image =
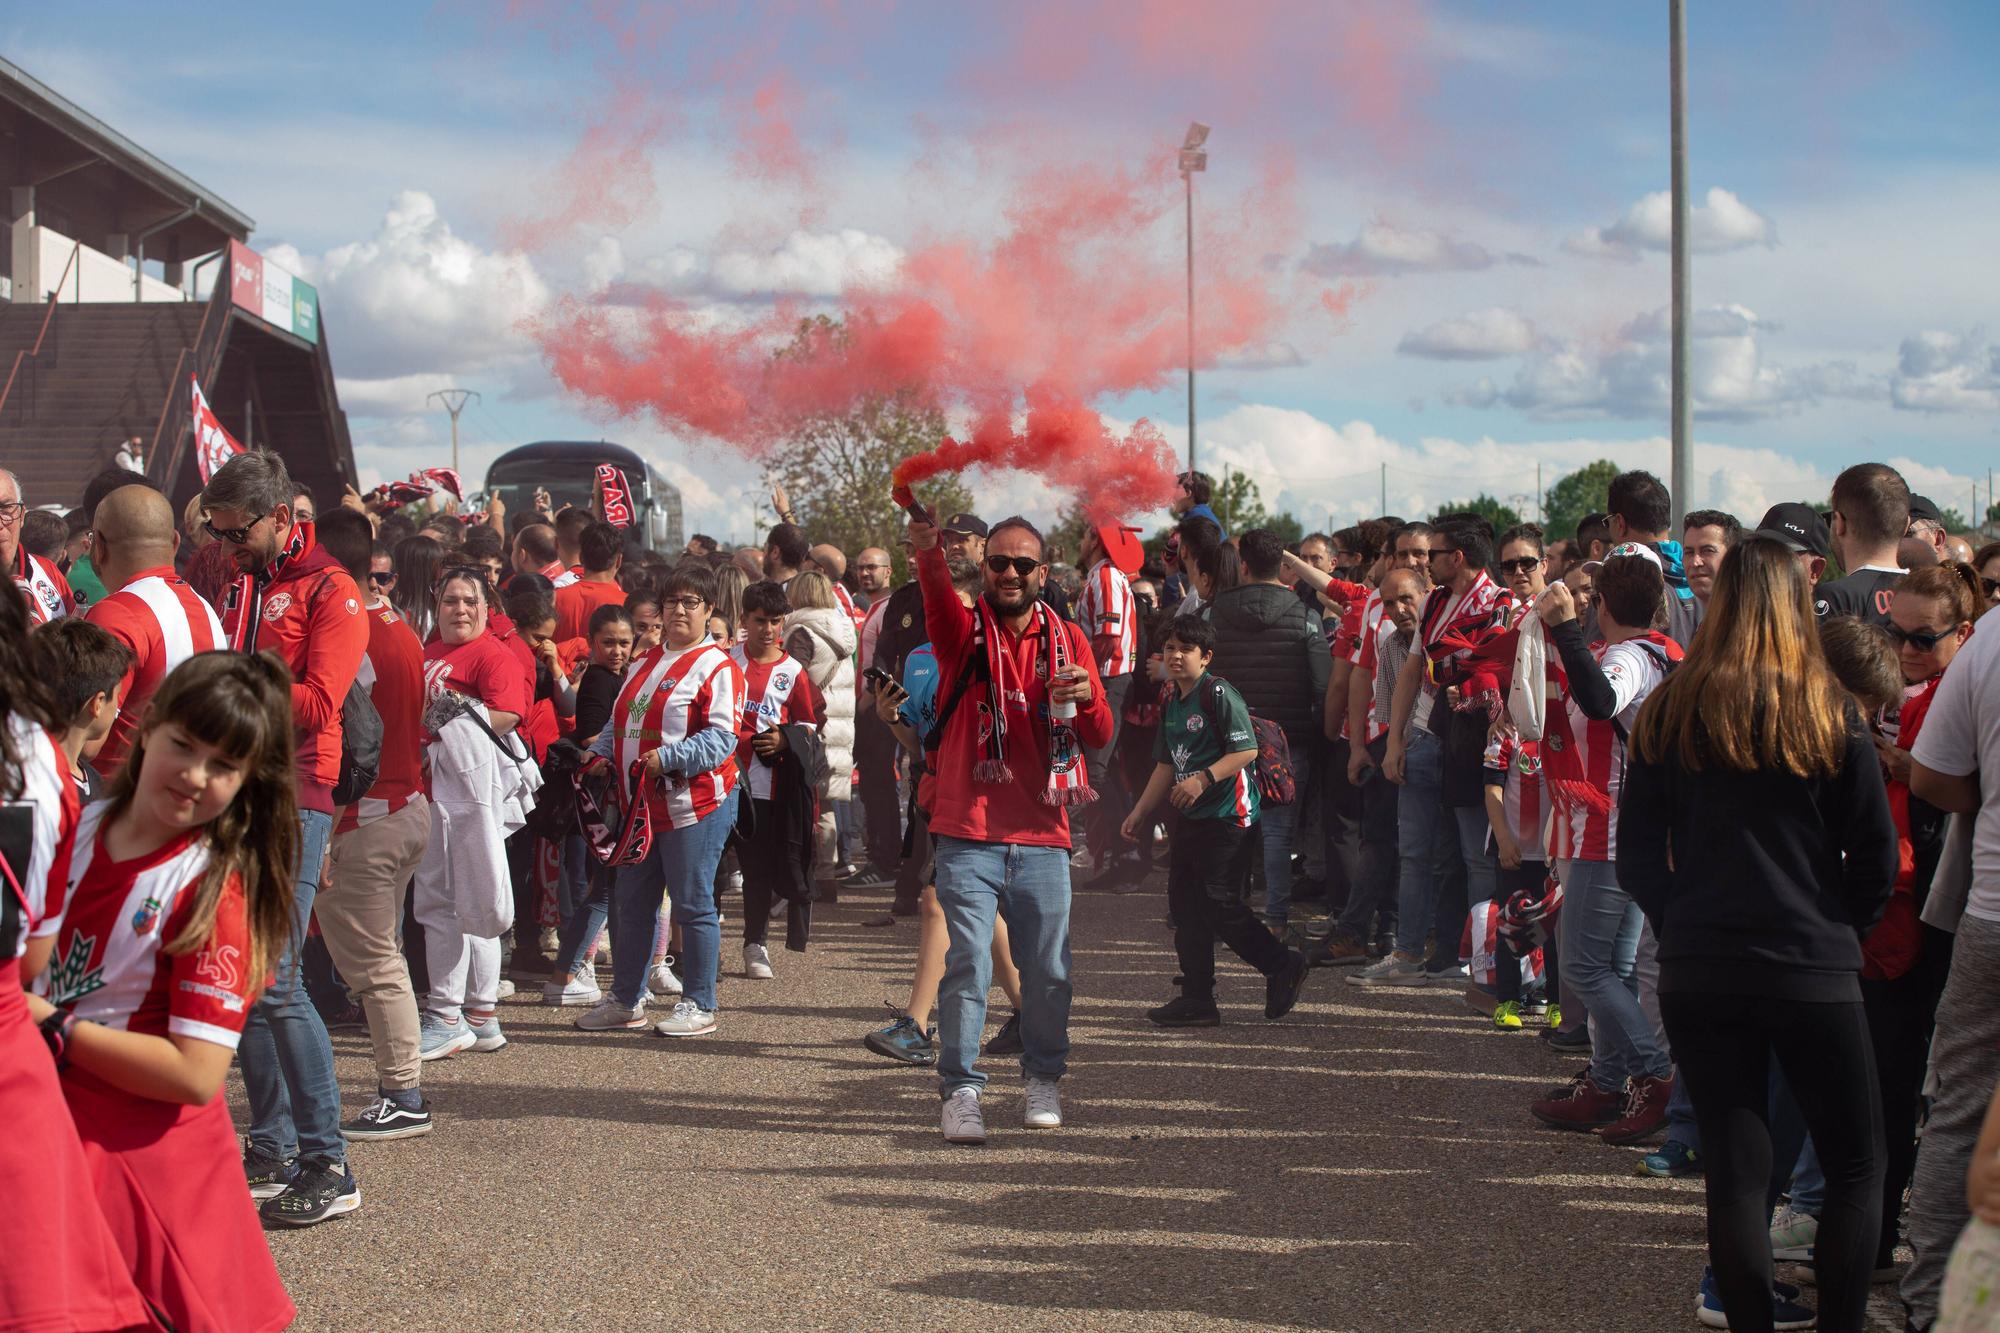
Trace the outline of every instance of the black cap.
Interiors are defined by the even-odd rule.
[[[1758,526],[1755,535],[1770,537],[1784,542],[1795,551],[1804,551],[1823,558],[1830,556],[1830,542],[1828,526],[1824,518],[1811,506],[1799,503],[1781,503],[1769,509]]]
[[[1909,500],[1908,511],[1911,522],[1925,520],[1942,525],[1942,516],[1935,503],[1927,497],[1911,493]]]
[[[987,525],[975,515],[962,513],[949,517],[942,526],[944,530],[966,535],[974,536],[984,539],[989,535]]]

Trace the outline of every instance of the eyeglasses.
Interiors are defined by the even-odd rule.
[[[660,604],[663,612],[670,608],[693,612],[707,604],[700,596],[685,595],[676,597],[663,597]]]
[[[1526,574],[1543,563],[1543,557],[1521,557],[1516,559],[1499,561],[1497,567],[1504,572],[1511,573]]]
[[[2000,580],[1991,579],[1982,577],[1980,581],[1985,594],[1990,600],[2000,593]]]
[[[1041,567],[1042,561],[1037,558],[1023,556],[1015,557],[1007,557],[1003,555],[989,555],[985,561],[986,567],[996,575],[1004,575],[1010,568],[1020,577],[1025,578]]]
[[[397,576],[393,571],[385,572],[371,571],[369,577],[370,583],[379,586],[387,586],[395,581]]]
[[[1921,652],[1931,652],[1939,642],[1957,632],[1956,627],[1933,631],[1906,631],[1892,624],[1885,627],[1890,639],[1899,646],[1907,645]]]
[[[17,501],[0,503],[0,525],[10,526],[20,521],[26,512],[26,505],[22,502]]]
[[[212,521],[205,518],[201,528],[213,539],[240,545],[247,542],[249,535],[268,515],[255,518],[248,526],[236,528],[217,528]]]

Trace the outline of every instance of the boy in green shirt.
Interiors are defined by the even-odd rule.
[[[1182,995],[1148,1012],[1148,1019],[1163,1027],[1217,1026],[1221,1020],[1215,1001],[1214,945],[1218,939],[1266,977],[1266,1019],[1278,1019],[1294,1007],[1309,967],[1303,954],[1284,945],[1247,906],[1247,888],[1256,839],[1259,798],[1252,768],[1258,749],[1249,711],[1241,695],[1225,681],[1207,674],[1216,643],[1213,625],[1198,616],[1186,615],[1174,619],[1162,645],[1163,668],[1174,689],[1163,706],[1155,743],[1156,769],[1121,831],[1134,842],[1164,797],[1179,811],[1181,822],[1170,845],[1168,892],[1182,981]]]

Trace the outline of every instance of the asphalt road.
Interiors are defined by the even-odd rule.
[[[859,1042],[906,990],[916,927],[868,928],[887,896],[862,894],[820,911],[810,954],[775,953],[776,981],[743,980],[726,924],[720,1031],[688,1040],[574,1030],[574,1014],[519,998],[502,1005],[509,1047],[424,1067],[439,1126],[428,1137],[352,1147],[363,1209],[312,1230],[270,1235],[304,1329],[920,1329],[990,1327],[1142,1329],[1272,1326],[1351,1330],[1653,1330],[1689,1327],[1704,1253],[1701,1185],[1634,1176],[1639,1151],[1537,1127],[1526,1103],[1579,1067],[1527,1034],[1500,1034],[1444,991],[1362,992],[1322,969],[1288,1020],[1261,1020],[1262,980],[1228,956],[1221,973],[1222,1028],[1163,1033],[1142,1012],[1165,998],[1174,969],[1158,891],[1131,896],[1079,892],[1073,916],[1075,1000],[1063,1130],[1023,1130],[1018,1067],[993,1068],[985,1148],[949,1147],[938,1137],[935,1075],[875,1058]],[[334,1037],[349,1116],[374,1088],[364,1032]]]

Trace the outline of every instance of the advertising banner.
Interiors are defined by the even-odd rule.
[[[318,302],[316,289],[242,244],[232,241],[230,245],[230,280],[231,300],[238,307],[279,329],[309,342],[317,343],[319,333]]]

